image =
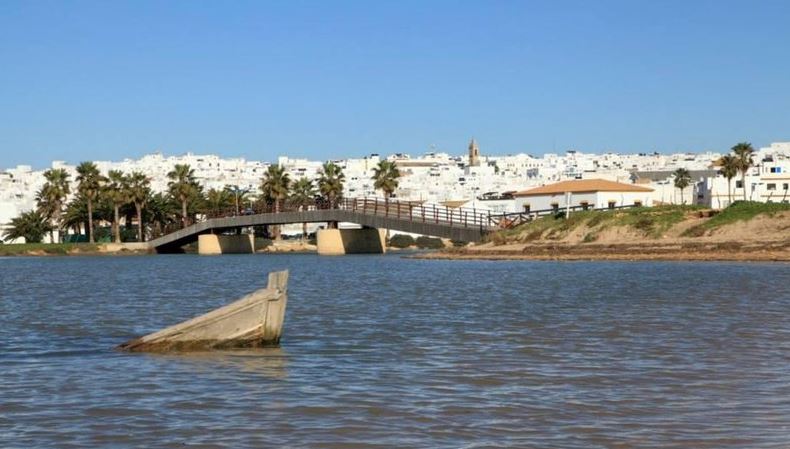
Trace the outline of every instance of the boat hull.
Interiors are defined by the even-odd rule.
[[[251,293],[234,302],[197,317],[122,344],[118,348],[122,350],[136,352],[159,352],[262,347],[278,345],[282,334],[287,297],[288,271],[269,273],[269,283],[267,287]]]

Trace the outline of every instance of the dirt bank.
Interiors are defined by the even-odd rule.
[[[670,207],[614,212],[581,213],[568,219],[561,217],[547,217],[511,230],[504,230],[490,236],[486,243],[413,256],[428,259],[554,260],[679,260],[742,261],[790,261],[790,211],[783,206],[765,206],[746,204],[719,213],[697,208]]]

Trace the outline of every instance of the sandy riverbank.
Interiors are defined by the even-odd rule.
[[[512,229],[492,234],[486,243],[413,256],[424,259],[552,260],[679,260],[702,261],[790,261],[790,213],[785,206],[777,205],[769,206],[746,203],[721,212],[680,207],[669,207],[618,212],[598,212],[577,214],[569,219],[549,217]]]

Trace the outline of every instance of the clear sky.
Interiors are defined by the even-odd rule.
[[[159,150],[171,155],[190,151],[273,161],[279,155],[323,159],[396,152],[420,154],[433,148],[456,154],[464,153],[469,139],[476,136],[483,154],[562,152],[571,148],[586,152],[695,151],[725,149],[744,139],[758,146],[790,138],[790,1],[526,1],[142,1],[5,1],[0,2],[0,168],[25,163],[41,168],[54,160],[117,160]]]

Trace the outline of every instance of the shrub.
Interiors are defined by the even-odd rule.
[[[389,246],[397,248],[407,248],[414,245],[415,241],[413,237],[409,235],[403,234],[396,234],[391,237],[388,243]]]
[[[468,245],[468,242],[464,241],[456,240],[451,240],[451,245],[452,243],[453,247],[463,247]]]
[[[440,249],[445,247],[441,239],[431,237],[421,236],[416,239],[416,244],[419,248],[424,249]]]
[[[267,238],[255,237],[254,242],[255,250],[259,250],[264,249],[272,245],[272,240]]]
[[[595,241],[599,238],[597,234],[593,232],[590,232],[585,235],[583,239],[583,243],[590,243]]]

